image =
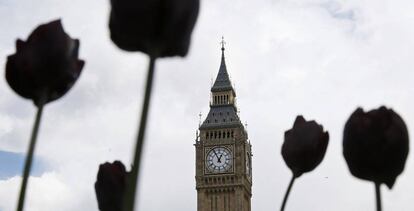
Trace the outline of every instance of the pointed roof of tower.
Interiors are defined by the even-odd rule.
[[[221,104],[210,104],[210,110],[204,122],[200,125],[199,129],[229,128],[244,128],[238,115],[238,112],[236,107],[234,101],[230,102]],[[220,43],[222,44],[221,51],[222,49],[221,65],[216,79],[214,84],[211,89],[211,92],[232,91],[233,95],[231,96],[236,97],[236,94],[231,84],[230,78],[226,67],[224,53],[225,48],[224,47],[224,40]]]
[[[224,91],[233,90],[233,89],[228,72],[227,71],[225,60],[224,51],[225,50],[224,45],[225,44],[224,39],[223,39],[221,43],[222,45],[221,52],[222,50],[221,62],[218,74],[214,83],[211,89],[211,91]]]

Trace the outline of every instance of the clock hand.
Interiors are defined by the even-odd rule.
[[[218,162],[221,163],[221,159],[223,155],[222,153],[219,158],[218,156]]]
[[[213,148],[213,151],[216,156],[217,157],[219,162],[220,162],[220,160],[215,150]]]

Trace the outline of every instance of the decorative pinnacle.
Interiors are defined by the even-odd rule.
[[[199,133],[197,129],[196,132],[196,137],[195,142],[197,143],[199,140]]]
[[[202,113],[200,111],[199,116],[199,128],[201,125],[202,117]]]
[[[221,46],[221,50],[224,51],[225,49],[225,47],[224,47],[226,43],[224,40],[224,36],[222,36],[222,41],[220,42]]]

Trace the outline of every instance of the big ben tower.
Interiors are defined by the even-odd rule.
[[[229,77],[225,63],[224,50],[224,41],[222,41],[221,51],[222,51],[220,68],[215,81],[211,89],[210,110],[206,118],[199,128],[199,136],[195,143],[196,157],[196,177],[197,203],[197,211],[251,211],[251,198],[252,194],[251,190],[252,184],[251,145],[248,139],[248,134],[239,118],[236,105],[236,94]]]

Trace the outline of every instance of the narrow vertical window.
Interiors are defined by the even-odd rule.
[[[218,196],[215,196],[215,210],[218,211],[217,206]]]
[[[210,195],[210,203],[211,201],[210,205],[211,211],[213,211],[213,195]]]
[[[224,195],[224,211],[228,210],[227,209],[227,195]]]

